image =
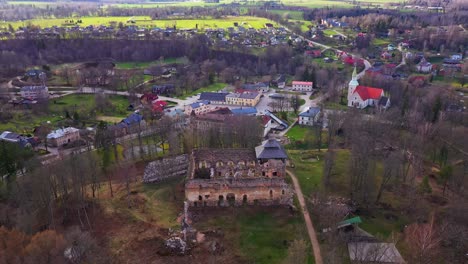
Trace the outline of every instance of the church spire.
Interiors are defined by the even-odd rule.
[[[352,79],[355,80],[357,79],[357,70],[355,65],[354,68],[352,75]]]

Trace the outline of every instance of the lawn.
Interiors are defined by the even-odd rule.
[[[288,17],[289,19],[298,20],[302,20],[304,19],[303,12],[301,11],[283,10],[269,10],[268,12],[275,14],[276,14],[280,15],[284,17]]]
[[[81,112],[81,111],[88,112],[92,110],[95,106],[95,95],[91,94],[72,94],[56,99],[50,99],[49,106],[50,112],[58,114],[64,114],[65,111],[69,111],[71,114],[76,111]],[[116,117],[126,117],[129,113],[127,110],[127,106],[129,105],[128,98],[124,96],[116,95],[111,95],[107,97],[110,103],[109,107],[109,111],[105,111],[102,113],[96,113],[99,115],[106,115]]]
[[[323,189],[322,182],[323,168],[325,151],[307,150],[288,150],[288,154],[294,165],[293,171],[298,179],[304,195],[309,196],[314,192]],[[333,193],[339,194],[347,197],[347,180],[348,180],[346,172],[348,167],[349,154],[349,150],[337,150],[336,153],[335,165],[331,182]]]
[[[375,38],[372,40],[372,44],[378,46],[382,46],[387,45],[391,43],[389,39]]]
[[[204,211],[200,220],[195,223],[195,227],[202,232],[209,230],[221,230],[224,235],[226,240],[230,242],[229,248],[236,254],[247,260],[246,263],[256,263],[260,264],[281,263],[287,254],[288,243],[296,239],[303,239],[308,241],[307,234],[302,216],[299,213],[291,214],[287,208],[280,208],[249,207],[245,208],[232,208],[220,209],[215,212]],[[308,263],[312,263],[313,259],[310,255]]]
[[[65,120],[67,110],[71,118],[74,112],[78,112],[82,118],[86,118],[81,115],[88,115],[91,110],[94,109],[95,105],[94,95],[88,94],[73,94],[62,97],[49,100],[48,110],[48,114],[40,114],[33,112],[35,110],[27,110],[14,113],[14,118],[6,123],[0,123],[0,131],[8,130],[26,134],[31,133],[34,128],[49,121],[52,125],[52,129],[60,122]],[[113,121],[124,118],[130,113],[126,109],[128,105],[128,99],[124,96],[113,95],[108,97],[109,99],[108,111],[95,113],[98,120],[101,115],[108,119],[113,117]],[[97,120],[85,120],[88,122],[93,122]]]
[[[147,62],[117,62],[116,64],[116,68],[119,69],[144,69],[149,67],[152,65],[176,64],[185,64],[187,63],[187,59],[183,57],[179,57],[181,58],[166,58],[165,57],[163,61],[160,60]]]
[[[317,132],[316,128],[308,126],[302,126],[297,124],[289,130],[286,135],[290,140],[290,144],[285,147],[291,149],[307,149],[316,148],[317,146],[316,141],[317,143]],[[326,143],[328,136],[328,132],[323,129],[321,133],[322,137],[322,141],[321,148],[328,148]]]
[[[339,110],[345,111],[348,110],[348,106],[346,105],[341,104],[337,102],[326,101],[324,105],[324,106],[326,109]]]
[[[206,92],[216,92],[226,87],[228,85],[225,83],[214,83],[214,84],[198,89],[189,93],[184,94],[180,96],[177,97],[183,99],[199,94],[197,93]]]
[[[229,16],[217,19],[209,17],[196,19],[177,19],[153,20],[148,16],[135,16],[131,17],[115,16],[109,16],[107,17],[56,18],[42,19],[34,19],[22,21],[6,22],[0,23],[0,27],[7,27],[9,23],[16,29],[30,25],[35,25],[42,28],[56,26],[68,26],[67,21],[71,19],[76,20],[81,19],[82,23],[78,24],[80,27],[104,25],[109,25],[114,24],[115,27],[120,23],[127,25],[134,25],[142,27],[158,27],[163,28],[176,26],[177,28],[192,29],[198,27],[199,29],[210,28],[221,28],[234,27],[234,21],[245,27],[260,28],[264,28],[265,23],[271,23],[276,26],[278,24],[265,18],[254,17],[250,16],[238,16],[240,17]],[[134,20],[134,24],[130,22]]]
[[[303,32],[307,32],[308,31],[310,26],[314,26],[314,24],[310,21],[301,20],[289,19],[289,22],[294,22],[292,23],[299,24],[301,28],[301,29]]]

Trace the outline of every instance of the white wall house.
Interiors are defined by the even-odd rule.
[[[299,114],[298,123],[301,125],[313,126],[318,120],[320,111],[320,108],[316,107],[309,107],[307,110]]]
[[[312,91],[313,83],[311,82],[297,81],[293,81],[292,84],[292,89],[298,91],[303,91],[307,92],[308,91]]]
[[[80,139],[80,136],[79,129],[71,127],[67,127],[69,128],[64,128],[55,130],[48,134],[47,137],[47,143],[49,146],[58,147],[62,146],[65,144],[73,142]]]
[[[21,88],[20,93],[22,98],[30,99],[34,100],[39,99],[45,99],[49,97],[48,88],[47,86],[25,86]]]

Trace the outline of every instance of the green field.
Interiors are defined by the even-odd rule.
[[[97,117],[93,117],[89,114],[94,110],[95,104],[94,95],[88,94],[73,94],[62,97],[49,100],[48,110],[47,114],[43,113],[39,114],[35,113],[30,110],[14,112],[13,118],[6,123],[0,123],[0,131],[5,131],[5,130],[28,134],[32,132],[35,127],[50,121],[53,127],[57,126],[60,122],[66,120],[66,112],[68,112],[71,118],[74,112],[78,112],[81,118],[88,123],[97,121],[94,119],[101,115],[111,117],[123,119],[130,113],[126,109],[129,103],[127,97],[115,95],[109,96],[109,104],[106,111],[93,113]]]
[[[288,150],[288,153],[295,166],[293,170],[299,181],[303,192],[306,196],[310,195],[314,192],[321,190],[323,190],[322,181],[324,158],[325,151],[320,151],[308,150],[304,151],[300,150]],[[347,182],[348,180],[346,172],[348,167],[349,154],[349,150],[338,150],[336,153],[334,176],[331,181],[333,187],[334,193],[346,196],[347,194]]]
[[[89,17],[36,19],[22,21],[6,22],[0,22],[0,28],[7,28],[10,23],[13,28],[17,29],[20,27],[30,26],[34,25],[43,28],[55,26],[71,26],[65,22],[72,19],[75,21],[79,19],[83,22],[78,24],[80,27],[106,25],[112,25],[116,26],[120,23],[127,25],[134,25],[142,27],[158,27],[162,28],[175,26],[180,29],[193,29],[198,26],[199,29],[214,28],[223,28],[234,27],[234,21],[245,27],[258,29],[264,27],[265,23],[271,23],[276,26],[278,24],[265,18],[254,17],[250,16],[243,16],[235,17],[231,16],[215,19],[209,17],[196,19],[177,19],[153,20],[148,16],[123,17],[119,16],[110,16],[108,17]],[[134,24],[130,22],[134,20]]]
[[[213,216],[207,211],[205,218],[195,224],[195,228],[203,232],[206,230],[221,230],[227,241],[231,241],[229,248],[232,248],[234,254],[238,254],[248,260],[246,263],[256,263],[261,264],[280,263],[287,256],[288,243],[296,239],[303,239],[307,241],[305,226],[301,214],[297,213],[293,215],[289,213],[287,208],[271,208],[256,207],[254,208],[230,208],[224,209]],[[308,263],[312,263],[313,257],[310,256]]]
[[[214,83],[214,84],[204,87],[201,88],[186,94],[184,94],[181,96],[178,97],[183,99],[188,97],[193,96],[199,93],[204,92],[216,92],[222,89],[228,85],[225,83]]]
[[[301,11],[282,10],[281,10],[269,10],[268,12],[275,14],[281,15],[281,16],[285,17],[289,17],[289,19],[298,20],[302,20],[304,19],[303,14],[305,14]]]
[[[117,62],[116,64],[116,68],[119,69],[143,69],[147,68],[152,65],[176,64],[186,64],[187,62],[187,58],[183,57],[179,58],[166,58],[162,61],[159,60],[150,62]]]
[[[315,149],[317,146],[317,131],[315,128],[308,126],[301,126],[297,124],[289,130],[286,135],[290,140],[290,144],[286,146],[289,149]],[[326,149],[327,145],[326,143],[328,136],[328,131],[322,131],[322,142],[321,147]]]

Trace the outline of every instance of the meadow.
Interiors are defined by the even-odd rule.
[[[0,131],[14,131],[18,133],[23,133],[27,134],[32,133],[34,128],[48,121],[55,127],[61,122],[66,120],[66,115],[67,111],[71,118],[74,112],[87,115],[94,111],[95,105],[94,95],[88,94],[72,94],[62,97],[49,99],[48,109],[48,113],[31,112],[31,110],[19,111],[13,113],[14,117],[6,123],[0,123]],[[97,122],[100,116],[113,117],[113,121],[122,119],[130,113],[126,109],[129,103],[127,97],[116,95],[112,95],[108,97],[109,103],[106,108],[109,111],[99,112],[95,112],[96,118],[81,116],[88,123]]]
[[[131,17],[113,16],[106,17],[84,17],[64,18],[34,19],[22,21],[2,22],[0,24],[0,28],[7,28],[9,24],[15,29],[27,26],[37,26],[43,28],[55,26],[70,26],[69,21],[73,19],[76,22],[79,18],[83,23],[75,24],[81,27],[105,25],[106,26],[118,26],[119,22],[125,25],[133,25],[141,27],[156,27],[163,28],[175,26],[180,29],[193,29],[198,26],[199,29],[208,28],[224,28],[233,27],[235,22],[245,27],[259,29],[264,27],[265,23],[271,23],[276,26],[278,25],[274,22],[265,18],[254,17],[250,16],[242,16],[236,17],[230,16],[217,19],[209,17],[194,19],[173,19],[153,20],[148,16],[135,16]]]

